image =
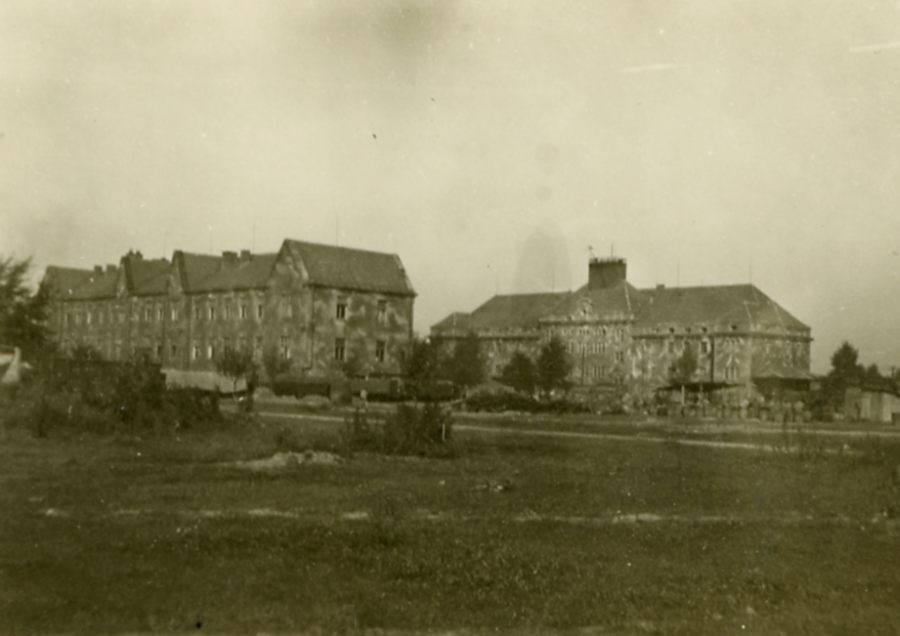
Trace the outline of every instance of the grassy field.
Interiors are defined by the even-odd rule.
[[[377,633],[410,632],[774,634],[894,634],[900,624],[900,494],[891,474],[900,460],[900,443],[888,440],[849,440],[854,454],[782,453],[688,447],[672,443],[540,438],[511,434],[458,434],[459,458],[434,460],[357,455],[336,465],[301,465],[259,474],[229,463],[279,451],[338,445],[334,423],[288,421],[239,425],[214,433],[147,438],[31,438],[16,429],[0,435],[0,633]]]

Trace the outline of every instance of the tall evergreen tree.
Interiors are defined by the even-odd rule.
[[[418,338],[413,341],[404,364],[404,375],[410,392],[416,397],[424,393],[428,393],[430,389],[439,378],[440,368],[438,347],[433,341]]]
[[[862,380],[866,370],[858,361],[859,351],[845,340],[831,356],[832,367],[825,379],[824,386],[827,399],[835,406],[839,406],[843,403],[845,391],[847,387]]]
[[[470,332],[465,338],[457,342],[449,362],[450,379],[458,386],[467,388],[477,385],[486,378],[485,361],[481,353],[479,339],[475,333]]]
[[[557,336],[553,336],[541,349],[537,362],[537,380],[541,389],[548,392],[554,389],[567,387],[568,377],[572,367],[569,357],[564,344]]]
[[[533,393],[537,382],[537,375],[534,362],[525,354],[521,352],[516,352],[502,371],[502,381],[517,390],[529,394]]]
[[[30,259],[18,260],[9,257],[0,259],[0,343],[19,347],[27,357],[47,347],[49,333],[46,326],[47,308],[49,297],[48,291],[42,284],[35,293],[31,293],[26,283],[26,277],[31,264]]]

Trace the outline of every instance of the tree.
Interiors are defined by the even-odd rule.
[[[880,382],[883,378],[881,373],[877,364],[874,363],[865,368],[863,376],[866,381],[875,382]]]
[[[538,357],[536,368],[538,385],[545,391],[549,392],[557,388],[565,388],[568,383],[568,377],[571,370],[571,363],[564,344],[557,336],[553,336],[542,348]]]
[[[451,379],[458,387],[472,387],[483,381],[485,377],[485,361],[481,354],[478,336],[470,331],[465,338],[457,342],[449,362],[449,374]]]
[[[250,388],[250,379],[255,371],[256,366],[250,351],[240,350],[229,347],[214,361],[218,372],[232,380],[233,386],[233,392],[237,394],[237,384],[242,379],[246,380],[248,385],[248,393]]]
[[[32,294],[26,284],[26,277],[31,264],[30,259],[18,260],[9,257],[0,259],[0,343],[19,347],[26,356],[46,348],[48,341],[48,331],[45,325],[50,291],[43,285],[39,286],[36,292]]]
[[[347,378],[367,376],[373,370],[372,357],[369,351],[365,340],[359,340],[354,343],[342,365],[342,371]]]
[[[831,356],[832,367],[825,379],[824,386],[826,398],[833,406],[839,407],[843,402],[846,389],[849,385],[857,383],[864,377],[866,369],[858,362],[859,352],[849,342],[845,341],[840,346]]]
[[[517,351],[513,355],[509,362],[504,368],[502,372],[502,381],[518,391],[525,393],[532,394],[535,388],[537,380],[537,375],[535,365],[531,358],[522,352]]]
[[[283,357],[275,346],[271,346],[264,350],[262,363],[265,370],[267,378],[270,383],[275,379],[275,377],[290,370],[290,361]]]
[[[433,341],[426,339],[415,339],[412,343],[409,354],[405,361],[403,371],[410,391],[414,397],[427,392],[439,378],[440,368],[439,346]]]
[[[683,386],[692,381],[693,376],[698,367],[697,359],[693,347],[686,343],[683,349],[682,354],[676,361],[672,370],[672,379]]]

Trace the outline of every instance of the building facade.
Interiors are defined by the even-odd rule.
[[[322,379],[340,370],[355,375],[391,376],[401,373],[401,365],[412,337],[415,292],[399,257],[395,255],[285,239],[278,253],[252,254],[248,251],[207,255],[176,251],[170,259],[146,259],[138,252],[128,252],[117,265],[84,270],[48,266],[44,279],[51,293],[49,327],[62,350],[87,345],[109,360],[122,360],[138,354],[147,355],[167,369],[211,372],[222,352],[229,348],[250,351],[259,362],[267,355],[275,355],[295,374]]]
[[[696,365],[689,382],[711,388],[739,387],[745,395],[772,385],[787,386],[801,385],[809,380],[811,330],[753,285],[739,285],[638,289],[627,282],[627,262],[621,258],[590,259],[587,285],[573,292],[495,296],[471,313],[454,313],[432,327],[431,337],[449,347],[471,331],[480,337],[492,376],[497,376],[516,350],[535,356],[544,343],[556,336],[566,345],[572,367],[570,381],[576,385],[624,385],[633,393],[644,396],[673,383],[678,362],[690,348]]]

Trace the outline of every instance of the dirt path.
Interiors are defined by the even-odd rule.
[[[473,424],[458,421],[453,425],[456,432],[470,432],[488,434],[511,434],[562,439],[575,439],[599,441],[626,441],[659,444],[664,443],[718,449],[770,452],[785,452],[780,439],[776,438],[769,442],[740,442],[690,439],[675,436],[682,431],[673,430],[674,436],[652,435],[644,435],[637,426],[634,434],[553,430],[542,428],[525,428],[494,425]],[[260,412],[259,416],[275,419],[292,419],[304,421],[343,422],[345,417],[338,415],[272,413]],[[826,437],[852,437],[863,438],[868,434],[860,431],[837,431],[817,429],[804,429],[804,433],[811,436]],[[856,454],[855,451],[842,447],[821,449],[824,453],[835,454]],[[890,437],[900,439],[900,433],[879,432],[878,437]],[[764,433],[773,436],[778,434],[776,430],[768,430]]]

